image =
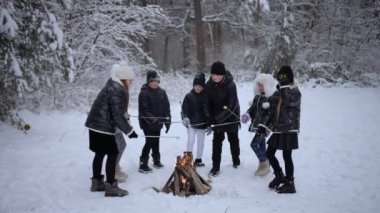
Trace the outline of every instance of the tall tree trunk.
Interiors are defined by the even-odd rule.
[[[213,49],[214,53],[214,58],[219,58],[221,54],[222,50],[222,28],[221,23],[215,22],[217,23],[214,23],[212,28],[213,30],[213,34],[212,32],[214,43]]]
[[[168,70],[168,55],[169,51],[168,47],[169,41],[169,35],[166,35],[165,39],[164,48],[164,55],[163,64],[163,68],[166,70]]]
[[[188,69],[190,66],[190,39],[188,34],[186,34],[183,39],[183,69],[186,71],[188,71]]]
[[[196,39],[197,53],[198,69],[202,70],[205,66],[206,57],[205,54],[204,35],[203,25],[202,16],[201,4],[200,0],[194,0],[195,17],[196,29]]]

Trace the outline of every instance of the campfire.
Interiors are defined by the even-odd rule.
[[[174,195],[183,196],[188,196],[197,194],[200,195],[208,193],[212,188],[210,184],[206,181],[196,172],[196,168],[193,159],[192,152],[184,152],[184,157],[177,156],[177,160],[175,168],[173,172],[170,177],[161,191],[167,193],[171,193],[171,191]]]

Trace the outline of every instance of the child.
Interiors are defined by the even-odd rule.
[[[193,83],[193,88],[185,97],[182,106],[182,121],[183,125],[187,128],[188,136],[187,148],[186,151],[192,152],[195,141],[195,137],[197,136],[197,150],[195,162],[196,167],[206,166],[202,161],[202,157],[204,144],[205,134],[205,130],[207,126],[208,117],[209,117],[207,106],[206,95],[204,90],[205,84],[205,75],[202,73],[200,73],[195,76]]]
[[[268,125],[264,123],[263,124],[265,116],[269,113],[269,99],[273,94],[275,90],[275,80],[271,75],[267,74],[259,74],[254,81],[254,92],[255,96],[252,104],[250,108],[242,115],[241,119],[242,123],[247,123],[251,118],[251,124],[248,130],[256,133],[250,145],[252,149],[255,153],[260,163],[257,169],[254,174],[257,176],[263,176],[267,175],[270,171],[270,165],[266,155],[266,143],[265,145],[266,132],[265,128],[260,125]]]
[[[92,106],[86,121],[85,126],[89,128],[89,146],[91,151],[95,152],[95,156],[93,160],[92,168],[93,172],[91,191],[105,191],[105,196],[123,196],[128,195],[128,192],[118,187],[118,182],[115,178],[115,172],[117,157],[119,151],[116,143],[115,134],[120,130],[130,138],[137,138],[137,135],[127,120],[124,114],[126,109],[129,98],[128,89],[134,76],[133,71],[124,63],[123,63],[113,65],[111,72],[111,77],[98,95]],[[101,175],[103,160],[107,154],[106,171],[107,181],[104,183],[104,176]]]
[[[298,134],[300,126],[300,116],[301,94],[296,83],[294,81],[293,72],[290,66],[282,66],[277,75],[277,79],[279,83],[277,86],[278,90],[273,95],[272,103],[270,107],[270,114],[273,134],[268,141],[267,156],[274,171],[275,177],[269,184],[269,188],[276,189],[276,192],[281,193],[295,193],[296,191],[294,183],[294,168],[292,158],[292,150],[297,149],[298,147]],[[277,149],[283,150],[283,156],[285,164],[285,168],[286,176],[284,176],[281,168],[275,154]]]
[[[171,123],[170,104],[166,93],[163,89],[159,87],[160,81],[159,74],[155,71],[149,71],[147,74],[147,83],[143,85],[139,94],[138,102],[139,104],[139,119],[140,127],[143,131],[146,139],[140,158],[139,172],[144,173],[149,173],[153,171],[148,165],[149,156],[150,150],[152,150],[153,166],[158,169],[163,168],[164,164],[161,164],[159,148],[159,142],[161,129],[162,129],[164,124],[166,128],[166,133],[168,133]]]

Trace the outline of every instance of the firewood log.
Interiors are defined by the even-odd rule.
[[[175,168],[175,169],[179,174],[184,176],[186,179],[190,179],[191,177],[187,171],[180,166],[177,165]]]
[[[190,170],[190,173],[193,178],[193,186],[196,194],[205,194],[206,192],[206,191],[203,186],[203,185],[200,180],[197,176],[197,175],[194,171]]]
[[[169,187],[170,184],[174,176],[174,172],[173,172],[164,186],[162,190],[164,192],[169,193],[171,191]]]
[[[179,177],[179,176],[177,172],[174,172],[174,195],[180,195],[180,187],[179,180],[180,182]]]

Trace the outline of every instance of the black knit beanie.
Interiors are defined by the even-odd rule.
[[[282,85],[287,85],[294,82],[294,77],[293,72],[290,66],[283,66],[282,68],[281,66],[279,73],[278,71],[277,78],[278,82]]]
[[[148,71],[147,76],[147,83],[151,83],[149,82],[154,81],[160,82],[160,78],[157,72],[155,71]]]
[[[193,87],[195,85],[199,85],[203,87],[205,86],[205,75],[203,73],[199,73],[195,75],[193,83]]]
[[[223,63],[219,61],[218,61],[214,63],[213,63],[211,67],[211,74],[222,75],[226,75],[226,71],[224,63]]]

